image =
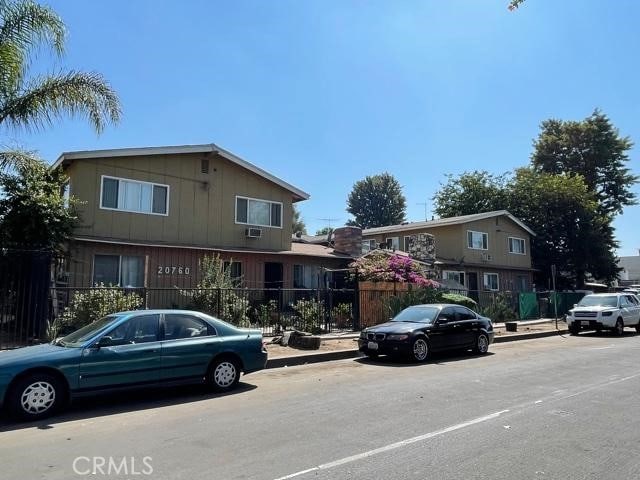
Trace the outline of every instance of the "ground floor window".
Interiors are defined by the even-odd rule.
[[[240,286],[242,283],[242,263],[234,261],[230,262],[231,261],[224,261],[224,268],[225,272],[229,272],[230,277],[233,282],[235,286]]]
[[[443,271],[443,272],[442,276],[443,280],[453,280],[460,284],[464,286],[465,284],[465,273],[462,271]]]
[[[145,262],[143,256],[105,255],[94,255],[93,284],[100,284],[125,287],[144,287],[144,270]]]
[[[494,273],[483,273],[483,284],[485,290],[490,290],[495,291],[499,290],[498,274]]]
[[[364,254],[368,253],[376,248],[376,244],[375,240],[364,240],[362,243],[362,254]]]
[[[527,291],[528,289],[528,277],[525,275],[518,275],[516,279],[516,286],[518,290],[519,291]]]
[[[317,288],[320,283],[320,267],[312,265],[296,265],[294,267],[294,276],[293,280],[294,288]]]

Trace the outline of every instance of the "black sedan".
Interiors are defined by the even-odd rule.
[[[364,329],[361,333],[358,342],[360,351],[371,358],[380,355],[402,356],[418,362],[425,361],[431,352],[451,349],[464,350],[470,349],[479,354],[486,354],[494,338],[493,326],[490,319],[482,316],[463,306],[447,304],[429,304],[412,306],[405,309],[388,322]]]

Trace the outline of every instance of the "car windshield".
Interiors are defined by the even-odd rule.
[[[433,323],[440,309],[436,307],[411,307],[402,311],[391,320],[393,322],[401,322],[424,323]]]
[[[64,337],[55,341],[56,344],[66,347],[79,347],[85,342],[110,326],[115,321],[121,317],[117,315],[109,315],[87,325]]]
[[[606,306],[604,307],[617,307],[618,301],[618,297],[613,295],[609,296],[585,296],[578,304],[579,307]]]

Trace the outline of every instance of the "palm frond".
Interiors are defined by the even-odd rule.
[[[0,171],[7,170],[19,170],[24,167],[42,161],[36,152],[17,149],[8,149],[6,150],[0,150]]]
[[[63,55],[66,33],[63,21],[51,8],[36,3],[30,0],[0,0],[0,44],[7,43],[15,44],[25,52],[43,43],[51,47],[57,54]]]
[[[29,52],[44,44],[49,47],[57,54],[61,56],[64,52],[64,48],[66,33],[63,21],[48,7],[34,3],[30,0],[0,0],[0,95],[4,98],[10,95],[18,89],[22,82],[29,64]]]
[[[121,115],[120,105],[117,95],[99,73],[70,72],[65,74],[54,75],[37,79],[31,83],[29,87],[13,98],[7,100],[5,104],[0,106],[0,125],[7,123],[14,127],[37,128],[52,124],[53,120],[67,115],[74,117],[86,117],[95,130],[100,133],[108,123],[117,123]]]

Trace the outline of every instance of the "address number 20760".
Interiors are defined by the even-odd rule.
[[[176,266],[163,266],[159,265],[157,268],[157,275],[190,275],[190,267]]]

